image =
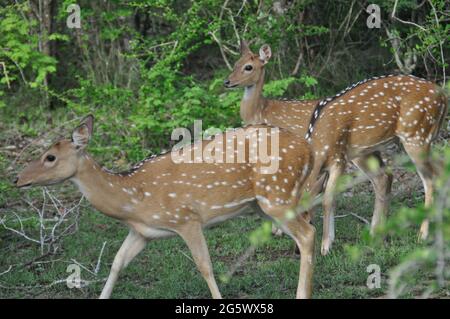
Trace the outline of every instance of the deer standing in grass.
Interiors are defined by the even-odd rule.
[[[411,76],[389,76],[370,79],[358,83],[340,92],[336,97],[323,100],[289,101],[264,99],[262,93],[264,82],[264,68],[271,56],[270,46],[262,46],[258,55],[251,52],[246,42],[241,40],[241,57],[236,63],[233,71],[224,84],[227,88],[238,87],[245,88],[240,110],[241,117],[246,124],[266,123],[281,127],[312,140],[312,148],[315,158],[315,165],[307,184],[315,182],[323,172],[328,174],[323,203],[324,213],[324,228],[321,251],[324,255],[328,253],[334,238],[335,187],[339,177],[343,172],[347,161],[351,161],[367,175],[373,185],[375,193],[375,203],[371,226],[371,234],[387,215],[392,175],[386,172],[379,151],[391,142],[400,140],[416,165],[425,189],[425,205],[430,206],[432,198],[432,176],[434,171],[429,158],[430,145],[445,117],[447,105],[446,98],[434,83]],[[426,238],[428,231],[428,221],[424,221],[420,230],[420,238]],[[373,171],[368,164],[368,158],[375,158],[380,169]]]
[[[279,222],[282,229],[294,239],[301,251],[299,282],[297,292],[298,299],[311,297],[315,228],[309,223],[308,214],[293,214],[287,219],[287,210],[296,208],[306,179],[313,165],[308,143],[286,131],[264,125],[252,126],[236,130],[234,135],[219,134],[209,141],[198,141],[182,150],[192,160],[192,154],[197,162],[173,162],[174,154],[181,154],[179,150],[142,161],[129,172],[113,173],[102,167],[85,151],[93,131],[93,116],[88,116],[79,127],[73,131],[72,140],[63,139],[57,142],[42,154],[39,159],[31,163],[19,174],[15,184],[19,187],[56,184],[68,180],[73,181],[92,205],[99,211],[124,223],[131,229],[116,256],[100,298],[109,298],[121,270],[143,249],[148,241],[178,234],[184,239],[200,272],[206,281],[214,298],[222,298],[214,277],[208,250],[202,229],[248,211],[250,205],[259,212]],[[261,149],[261,141],[267,140],[266,149],[273,150],[270,155],[271,165],[275,163],[270,170],[260,156],[250,150]],[[209,155],[199,161],[198,151],[209,149]],[[231,163],[223,158],[226,151],[227,158],[231,152]],[[233,161],[233,154],[242,160]]]

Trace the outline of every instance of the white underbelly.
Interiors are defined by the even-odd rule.
[[[348,148],[347,152],[347,156],[349,160],[366,155],[367,155],[376,151],[380,151],[384,148],[389,144],[394,142],[396,139],[396,137],[393,137],[371,145],[350,145]]]
[[[150,227],[144,224],[130,225],[133,229],[144,237],[148,239],[168,238],[169,237],[175,236],[177,234],[174,232],[169,230],[152,227]]]
[[[222,212],[217,216],[210,219],[205,222],[203,226],[205,228],[210,227],[225,221],[234,217],[248,213],[252,212],[253,203],[246,203],[241,205],[231,208],[233,209],[227,209],[227,211]]]

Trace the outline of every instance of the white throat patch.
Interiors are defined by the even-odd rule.
[[[244,95],[243,99],[245,100],[249,100],[252,96],[254,92],[255,88],[255,85],[253,85],[251,86],[245,87],[244,94]]]

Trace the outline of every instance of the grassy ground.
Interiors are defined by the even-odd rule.
[[[127,233],[125,226],[98,213],[85,203],[81,209],[78,232],[64,238],[57,253],[34,260],[41,255],[38,244],[32,243],[6,230],[0,230],[0,273],[12,266],[9,272],[0,276],[0,298],[94,298],[99,295],[115,254]],[[261,224],[261,218],[249,215],[229,221],[206,232],[216,277],[224,298],[294,298],[297,283],[299,263],[298,259],[293,253],[293,242],[286,236],[273,238],[242,264],[227,283],[218,278],[229,271],[250,245],[247,235]],[[412,230],[407,237],[388,239],[384,248],[373,250],[357,261],[352,261],[344,246],[359,243],[365,224],[360,220],[350,215],[336,219],[337,241],[330,255],[324,257],[320,256],[318,244],[314,283],[314,298],[374,298],[383,296],[387,287],[387,270],[399,262],[402,256],[416,247],[416,230]],[[122,273],[113,293],[114,298],[210,298],[209,292],[206,284],[195,268],[185,244],[178,238],[153,241]],[[352,212],[370,220],[373,199],[364,186],[359,186],[354,192],[339,196],[338,215]],[[82,279],[97,281],[84,288],[68,289],[63,282],[49,286],[53,282],[67,277],[66,267],[75,260],[91,270],[95,268],[104,240],[106,244],[99,273],[95,276],[84,269],[81,273]],[[366,267],[370,264],[377,264],[381,267],[382,277],[381,289],[370,290],[366,286],[367,274]],[[416,204],[421,201],[421,196],[409,193],[407,204]],[[393,210],[406,203],[402,195],[394,197]],[[16,192],[17,200],[27,196],[28,190]],[[316,221],[318,232],[318,243],[321,235],[321,218]],[[65,190],[71,193],[72,186],[67,186]]]

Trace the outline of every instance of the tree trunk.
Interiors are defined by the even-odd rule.
[[[31,8],[35,16],[39,22],[39,32],[38,36],[39,40],[39,51],[45,55],[52,56],[52,46],[49,40],[49,36],[52,31],[52,25],[54,6],[54,1],[50,0],[35,0],[30,2]],[[47,107],[52,108],[52,104],[48,93],[48,89],[50,80],[50,76],[47,74],[43,81],[43,104]]]

